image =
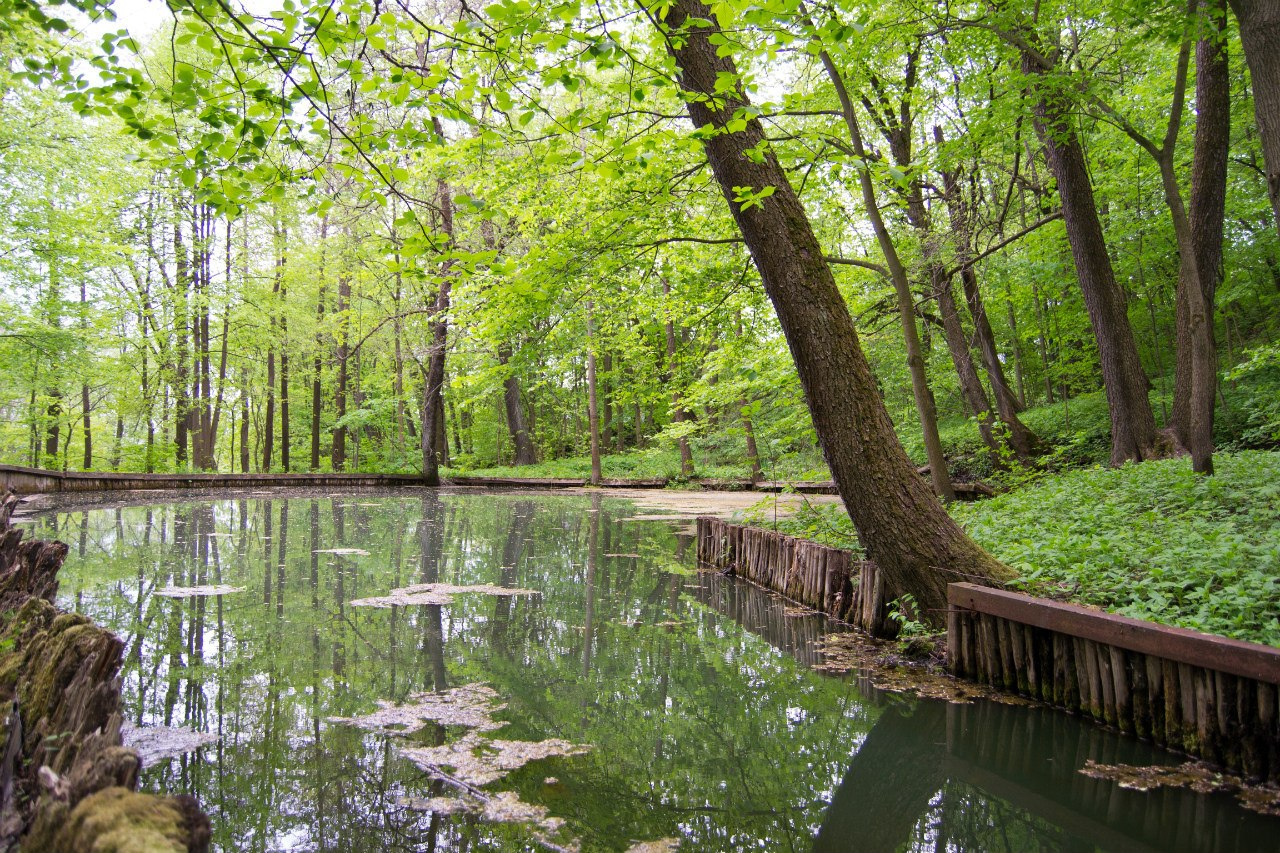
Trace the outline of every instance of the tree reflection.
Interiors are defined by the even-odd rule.
[[[386,498],[233,499],[90,511],[51,522],[85,530],[85,558],[68,560],[61,595],[126,637],[125,691],[128,716],[139,723],[185,725],[221,736],[215,744],[144,770],[145,786],[193,792],[212,811],[219,850],[518,850],[531,845],[524,829],[412,810],[405,801],[449,793],[396,753],[398,738],[328,721],[369,712],[377,700],[400,700],[415,691],[479,681],[492,685],[506,703],[504,739],[563,738],[595,745],[587,756],[532,763],[498,784],[562,817],[587,850],[622,850],[633,841],[680,835],[689,850],[740,850],[848,849],[977,850],[1061,849],[1091,835],[1062,827],[1076,806],[1046,818],[1043,809],[1061,802],[996,757],[1029,754],[1008,744],[1064,737],[1060,731],[933,705],[902,705],[873,698],[852,682],[815,675],[803,663],[818,660],[812,644],[826,629],[819,618],[790,615],[779,599],[721,577],[692,574],[677,556],[681,540],[663,523],[619,522],[635,508],[604,496],[463,495],[432,491]],[[411,583],[443,581],[537,588],[541,597],[458,596],[452,605],[380,609],[350,606],[350,601]],[[209,581],[247,589],[221,598],[168,599],[151,595],[157,587]],[[455,735],[439,727],[419,734],[429,744]],[[967,740],[966,732],[988,731],[999,741]],[[1081,802],[1093,795],[1057,781]]]

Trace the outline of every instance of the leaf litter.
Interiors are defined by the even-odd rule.
[[[873,639],[856,631],[827,634],[815,645],[824,657],[823,663],[812,666],[815,670],[836,675],[858,673],[866,677],[874,688],[888,692],[910,694],[925,698],[941,699],[956,704],[967,704],[979,698],[1012,705],[1032,705],[1032,700],[1006,694],[994,688],[954,678],[943,670],[937,648],[922,640],[920,649],[908,656],[899,643]]]
[[[1112,765],[1100,764],[1090,758],[1078,772],[1090,778],[1113,781],[1121,788],[1144,792],[1163,787],[1186,788],[1197,793],[1221,792],[1234,794],[1244,808],[1269,816],[1280,816],[1280,788],[1269,785],[1252,785],[1238,776],[1222,772],[1202,762],[1190,761],[1177,765],[1134,766],[1125,764]]]
[[[415,585],[394,589],[387,595],[359,599],[349,602],[353,606],[363,606],[381,608],[389,608],[395,606],[445,605],[452,603],[455,595],[470,593],[492,595],[501,597],[535,595],[540,595],[538,591],[530,589],[503,587],[491,584],[457,585],[446,583],[430,583]]]

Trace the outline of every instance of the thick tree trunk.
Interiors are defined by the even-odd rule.
[[[960,578],[988,582],[1009,577],[1010,571],[972,542],[944,510],[902,449],[860,346],[854,324],[800,201],[775,155],[765,144],[762,123],[751,117],[742,131],[729,133],[725,127],[749,101],[737,84],[725,93],[718,81],[738,78],[733,60],[719,55],[709,38],[720,34],[716,25],[689,27],[690,18],[713,22],[716,16],[699,0],[676,0],[668,12],[665,29],[681,32],[680,41],[667,40],[688,94],[688,110],[694,127],[715,127],[719,132],[703,139],[708,159],[756,265],[786,336],[826,460],[867,553],[878,564],[893,597],[912,593],[926,622],[940,624],[946,611],[946,582]],[[734,187],[773,188],[775,193],[747,209],[734,200]],[[748,150],[765,152],[758,162],[745,155]]]
[[[915,316],[914,302],[907,273],[881,215],[868,165],[869,160],[852,102],[842,77],[828,53],[822,49],[819,56],[840,101],[842,114],[857,161],[856,168],[865,209],[888,268],[896,296],[899,318],[903,332],[914,397],[935,492],[946,502],[955,498],[938,431],[936,405],[928,381],[926,366]]]
[[[1187,233],[1195,261],[1196,282],[1180,280],[1176,300],[1176,331],[1177,341],[1174,395],[1170,424],[1179,442],[1191,452],[1195,470],[1212,473],[1212,427],[1217,381],[1217,356],[1213,317],[1217,286],[1222,276],[1222,249],[1230,133],[1230,92],[1229,63],[1225,33],[1226,13],[1224,0],[1216,0],[1205,9],[1207,30],[1196,45],[1196,124]]]
[[[1280,231],[1280,4],[1273,0],[1229,0],[1231,8],[1238,20],[1242,47],[1252,80],[1255,114],[1264,156],[1267,186],[1277,230]]]
[[[1041,83],[1036,86],[1035,125],[1045,149],[1049,165],[1057,181],[1067,235],[1086,308],[1097,344],[1110,415],[1112,439],[1111,464],[1118,465],[1128,461],[1140,461],[1154,456],[1156,449],[1156,428],[1148,396],[1149,382],[1141,364],[1127,313],[1126,298],[1116,280],[1106,244],[1085,159],[1074,125],[1059,95]],[[1048,72],[1032,58],[1024,54],[1023,70],[1034,79]]]

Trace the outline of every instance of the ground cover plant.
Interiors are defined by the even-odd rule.
[[[1172,459],[1115,468],[1093,467],[1051,474],[991,500],[952,504],[951,511],[973,538],[1019,573],[1012,587],[1038,595],[1090,605],[1130,616],[1280,647],[1280,451],[1245,451],[1221,454],[1214,478],[1196,476],[1187,459]],[[793,515],[776,520],[779,529],[841,547],[857,547],[854,530],[837,506],[814,504]],[[774,520],[759,514],[754,523],[774,525]]]

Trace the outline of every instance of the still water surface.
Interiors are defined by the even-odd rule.
[[[144,767],[145,789],[195,794],[214,820],[216,848],[223,851],[541,850],[529,827],[421,810],[421,800],[455,793],[402,756],[401,748],[455,742],[464,731],[434,726],[408,737],[334,722],[422,692],[484,682],[506,703],[501,738],[532,741],[557,738],[592,747],[588,754],[533,761],[492,785],[565,820],[553,842],[586,850],[625,850],[636,842],[679,838],[682,850],[879,851],[1206,851],[1280,851],[1280,821],[1241,810],[1230,797],[1169,790],[1139,794],[1076,773],[1089,757],[1105,763],[1177,763],[1168,756],[1052,711],[990,704],[952,705],[879,693],[860,679],[819,674],[813,641],[830,629],[819,616],[795,615],[777,598],[735,581],[695,572],[687,524],[634,520],[639,510],[626,500],[598,496],[429,492],[383,496],[248,497],[62,511],[35,524],[71,544],[59,600],[118,632],[125,642],[124,690],[126,713],[134,725],[188,727],[217,738],[196,751]],[[530,588],[537,596],[458,595],[452,604],[375,609],[350,602],[429,581]],[[216,597],[170,598],[153,594],[161,588],[224,583],[244,590]]]

